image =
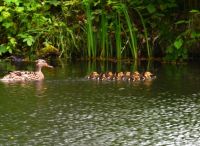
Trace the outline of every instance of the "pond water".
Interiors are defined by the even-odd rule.
[[[135,70],[136,66],[124,63],[91,63],[85,62],[69,63],[63,62],[54,64],[55,69],[44,69],[45,79],[43,82],[17,83],[8,84],[0,83],[0,145],[49,145],[92,146],[101,146],[114,145],[131,146],[135,145],[142,146],[166,146],[170,145],[193,146],[200,145],[200,75],[199,77],[200,69],[197,63],[178,65],[154,63],[148,64],[144,63],[138,66],[138,71],[144,71],[147,67],[157,75],[157,79],[150,82],[136,82],[132,83],[120,81],[111,82],[107,81],[103,82],[93,81],[85,79],[85,76],[91,71],[95,69],[99,71],[111,70],[116,71]],[[18,66],[13,65],[8,62],[0,62],[1,77],[7,70],[22,69],[33,70],[33,64]]]

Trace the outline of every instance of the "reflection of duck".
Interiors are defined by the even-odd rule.
[[[44,76],[41,70],[43,68],[41,67],[46,67],[53,68],[52,66],[48,65],[46,61],[42,59],[38,59],[37,61],[36,59],[36,64],[37,70],[35,72],[31,71],[15,71],[11,72],[3,77],[1,80],[1,81],[5,81],[9,82],[10,81],[12,82],[15,81],[13,82],[18,81],[35,81],[33,80],[37,81],[45,79],[44,78]]]

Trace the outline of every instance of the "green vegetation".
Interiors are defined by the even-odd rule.
[[[14,55],[27,56],[31,59],[37,58],[43,48],[48,45],[58,49],[56,53],[58,57],[71,58],[75,57],[89,59],[115,59],[119,60],[124,59],[142,59],[140,58],[151,59],[157,57],[162,57],[162,59],[169,61],[178,61],[187,60],[189,56],[194,56],[193,54],[200,54],[198,49],[200,37],[200,10],[200,2],[190,2],[178,0],[155,1],[126,0],[128,1],[118,0],[109,0],[105,1],[101,0],[94,1],[88,0],[51,0],[53,1],[45,0],[41,1],[37,0],[2,0],[0,3],[0,55],[5,57],[14,54]]]

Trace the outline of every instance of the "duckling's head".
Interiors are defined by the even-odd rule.
[[[131,73],[131,71],[130,73],[129,71],[125,73],[125,76],[130,77]]]
[[[151,72],[147,71],[144,73],[144,77],[147,79],[151,79],[153,75]]]
[[[139,76],[141,74],[137,71],[136,70],[133,74],[137,76]]]
[[[93,75],[94,77],[100,75],[95,71],[91,73],[92,77]]]
[[[113,76],[113,74],[110,70],[107,74],[107,76]]]
[[[117,75],[117,77],[121,78],[122,76],[123,78],[124,73],[122,72],[118,72]]]

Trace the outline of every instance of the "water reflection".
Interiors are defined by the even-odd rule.
[[[36,91],[36,95],[38,96],[42,96],[45,95],[45,91],[46,92],[48,88],[47,87],[45,83],[44,85],[44,81],[38,81],[34,82],[34,83]]]
[[[15,87],[20,88],[18,87],[23,88],[28,90],[28,88],[35,88],[36,92],[36,95],[40,95],[44,94],[47,88],[48,87],[45,87],[44,81],[37,81],[29,82],[25,81],[17,82],[12,81],[10,82],[1,82],[1,84],[4,84],[5,88]]]

